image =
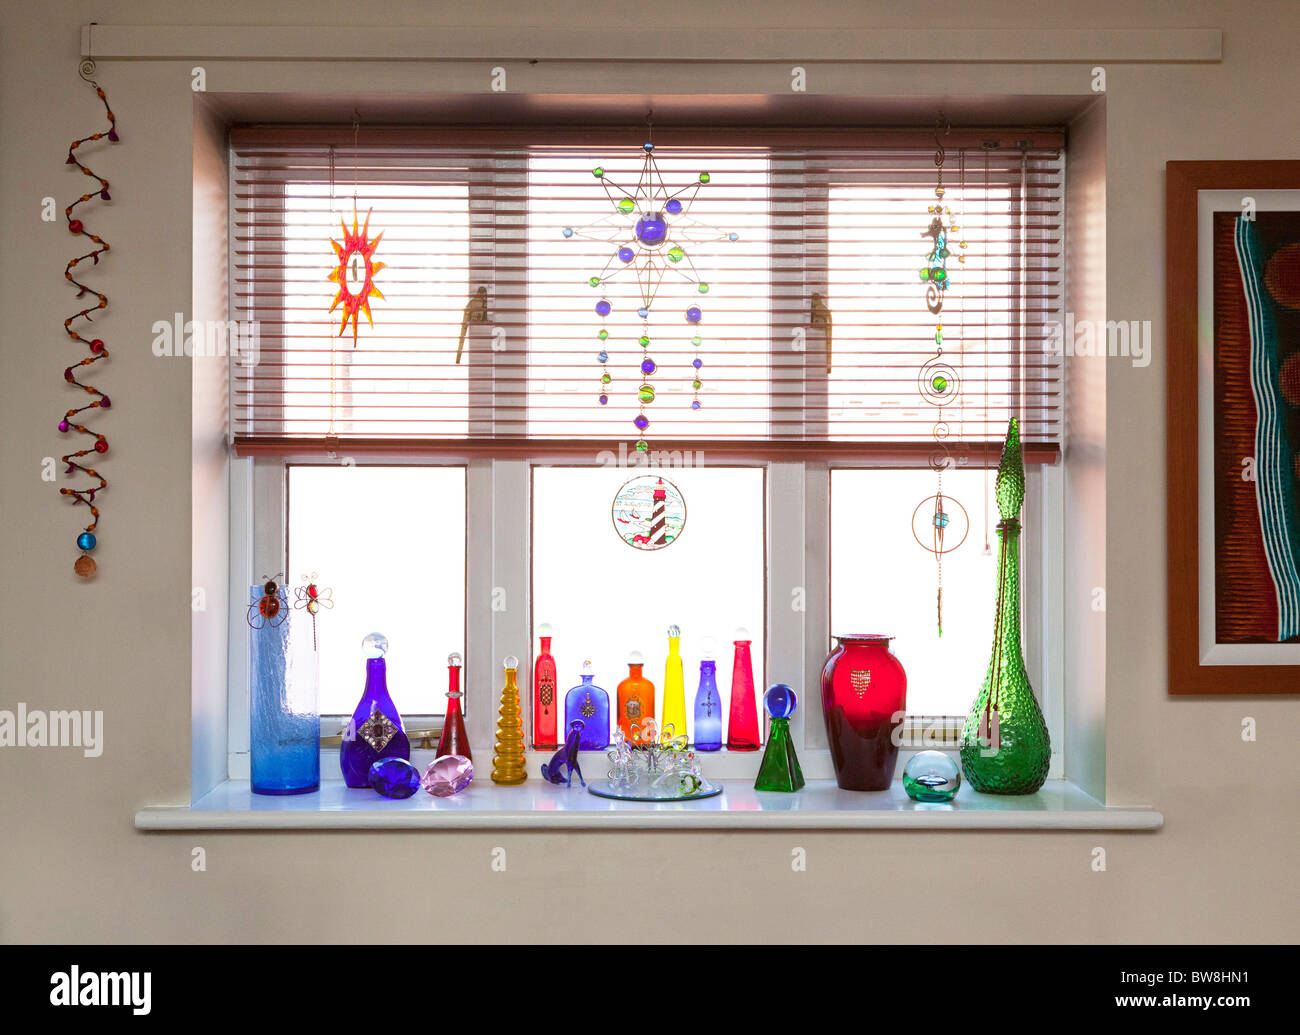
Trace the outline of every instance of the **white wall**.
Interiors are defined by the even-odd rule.
[[[101,76],[120,119],[122,142],[91,161],[113,181],[111,206],[88,206],[87,221],[115,246],[92,276],[112,297],[101,331],[115,356],[98,370],[116,405],[101,423],[110,439],[97,582],[80,586],[71,573],[78,519],[40,476],[40,458],[62,451],[55,425],[68,403],[59,372],[71,354],[60,323],[76,307],[61,274],[72,240],[61,225],[40,222],[40,199],[81,190],[63,163],[67,142],[101,125],[93,94],[75,77],[80,25],[93,19],[112,24],[466,24],[482,26],[640,24],[644,5],[611,0],[596,10],[556,0],[491,6],[475,3],[234,2],[218,5],[60,0],[0,12],[0,216],[11,233],[0,253],[0,421],[0,529],[5,567],[0,613],[0,707],[104,708],[108,748],[99,760],[64,751],[0,749],[0,937],[9,940],[436,938],[445,941],[552,937],[563,915],[579,937],[600,938],[632,889],[676,896],[696,937],[860,939],[1295,940],[1300,914],[1296,892],[1300,713],[1294,700],[1169,699],[1164,653],[1163,164],[1166,159],[1300,158],[1300,109],[1289,103],[1300,9],[1292,0],[1253,3],[1097,0],[1084,8],[983,0],[943,9],[948,26],[1215,26],[1226,32],[1221,64],[1110,65],[1105,114],[1107,316],[1155,321],[1156,357],[1148,369],[1105,363],[1106,786],[1112,800],[1155,803],[1167,824],[1157,835],[1014,834],[386,835],[139,835],[130,822],[138,805],[188,801],[191,774],[191,577],[191,537],[222,536],[214,501],[191,495],[191,366],[150,355],[151,323],[212,303],[191,295],[194,151],[190,61],[103,62]],[[1085,94],[1090,70],[1082,65],[944,64],[817,67],[811,90],[889,94]],[[209,90],[481,90],[482,65],[208,63]],[[935,11],[874,2],[747,3],[662,1],[655,20],[683,27],[929,27]],[[546,63],[511,67],[512,89],[548,92],[656,89],[657,68]],[[754,92],[758,72],[735,67],[688,69],[672,91]],[[397,881],[390,915],[346,907],[365,873]],[[489,850],[502,844],[510,855],[506,874],[489,872]],[[790,847],[808,849],[808,873],[790,873]],[[1258,719],[1259,742],[1242,744],[1240,719]],[[1090,850],[1108,848],[1109,871],[1091,872]],[[190,871],[193,846],[207,848],[208,872]]]

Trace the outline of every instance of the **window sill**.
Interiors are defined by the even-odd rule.
[[[1099,830],[1156,830],[1164,824],[1161,813],[1146,807],[1106,807],[1067,781],[1050,781],[1034,795],[1011,797],[981,795],[963,787],[952,805],[925,805],[909,800],[897,780],[887,792],[841,791],[832,780],[813,780],[799,793],[754,792],[750,780],[723,780],[723,795],[690,803],[633,803],[601,799],[579,788],[555,787],[532,776],[523,786],[497,787],[485,778],[453,798],[437,799],[421,792],[404,801],[387,800],[366,789],[349,789],[339,780],[327,780],[312,794],[283,797],[253,796],[246,780],[227,780],[190,807],[144,807],[135,814],[135,827],[148,831],[230,830],[471,830],[494,829],[545,830],[712,829]]]

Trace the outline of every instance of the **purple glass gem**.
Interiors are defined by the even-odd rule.
[[[598,315],[607,316],[611,311],[611,304],[606,300],[601,299],[595,306],[595,311]]]
[[[635,226],[635,233],[638,240],[649,246],[656,246],[662,244],[667,236],[667,224],[660,214],[655,214],[642,217]]]
[[[471,759],[458,755],[445,755],[436,759],[426,768],[421,784],[428,793],[437,797],[449,797],[467,788],[473,780],[473,767]]]
[[[702,366],[702,360],[696,357],[692,362],[693,368],[700,369]]]
[[[701,404],[699,400],[693,400],[691,404],[692,410],[697,410],[701,409]]]
[[[103,396],[101,399],[99,404],[101,408],[107,408],[111,407],[111,401],[108,396]]]
[[[115,129],[110,129],[108,133],[107,138],[110,142],[119,142],[120,138],[118,134]]]
[[[657,368],[655,362],[651,359],[647,357],[641,363],[640,368],[643,374],[648,375],[653,374]]]
[[[642,414],[636,417],[633,423],[639,430],[643,431],[647,429],[650,423],[648,418]]]
[[[620,260],[625,263],[630,262],[635,254],[630,247],[624,246],[619,248],[617,255]]]
[[[598,401],[600,405],[606,405],[608,402],[608,396],[605,394],[603,394],[598,397]]]
[[[680,200],[674,198],[666,202],[665,209],[668,213],[674,215],[679,214],[682,210],[682,204]]]
[[[700,308],[693,305],[686,310],[686,318],[688,322],[695,323],[699,322],[702,317],[702,312]]]
[[[60,421],[58,425],[58,430],[65,433],[70,430],[70,426],[69,422],[65,419]]]
[[[407,760],[395,756],[376,760],[369,770],[369,784],[376,792],[387,798],[400,799],[409,798],[419,789],[421,782],[419,770]]]

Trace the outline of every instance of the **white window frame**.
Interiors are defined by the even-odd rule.
[[[830,646],[830,473],[833,468],[861,468],[863,464],[784,461],[747,465],[728,460],[726,466],[764,467],[766,490],[766,670],[768,682],[792,682],[801,698],[790,726],[807,778],[830,778],[832,772],[820,706],[820,672]],[[542,460],[376,458],[366,463],[467,467],[466,625],[466,727],[475,752],[490,751],[501,678],[500,659],[515,653],[528,673],[534,653],[530,555],[532,467],[547,466]],[[1042,706],[1054,746],[1049,779],[1064,775],[1064,547],[1064,474],[1060,465],[1028,467],[1022,576],[1023,627],[1027,669]],[[234,459],[231,474],[231,600],[242,601],[264,571],[277,570],[284,554],[287,514],[284,495],[288,466],[303,460]],[[228,773],[231,779],[248,779],[249,759],[248,638],[241,627],[243,607],[236,607],[231,616]],[[762,753],[723,751],[705,757],[706,772],[717,779],[753,777]],[[337,772],[337,748],[322,747],[322,776],[330,780]],[[404,715],[408,729],[438,727],[440,716]],[[992,586],[988,611],[970,618],[992,623]],[[604,753],[591,751],[591,772],[597,772]],[[984,674],[968,672],[973,696]],[[802,589],[803,611],[795,609],[793,590]],[[532,695],[521,692],[526,721]],[[333,734],[328,722],[322,725],[322,737]],[[913,750],[903,748],[900,767]],[[783,547],[801,541],[802,551]]]

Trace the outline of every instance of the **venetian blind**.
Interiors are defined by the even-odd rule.
[[[995,450],[1010,416],[1019,416],[1028,459],[1054,457],[1062,431],[1062,365],[1047,345],[1062,306],[1064,138],[1056,132],[955,131],[944,138],[944,199],[956,223],[941,314],[930,312],[921,278],[937,173],[931,136],[901,132],[659,134],[653,154],[666,191],[690,202],[669,230],[689,259],[663,274],[645,322],[638,314],[645,285],[616,256],[642,212],[620,213],[614,202],[634,189],[645,163],[640,133],[369,131],[354,147],[351,131],[258,128],[233,132],[230,181],[232,318],[257,329],[255,354],[231,364],[232,432],[241,453],[387,452],[508,456],[585,451],[635,440],[640,386],[654,387],[647,436],[654,448],[699,447],[720,455],[932,458],[940,448],[955,453]],[[356,341],[330,307],[341,219],[351,230],[354,209],[378,243],[372,328],[361,315]],[[657,368],[650,378],[639,374],[644,333]],[[932,391],[935,370],[943,373],[941,396]],[[594,310],[602,299],[611,304],[604,320]]]

